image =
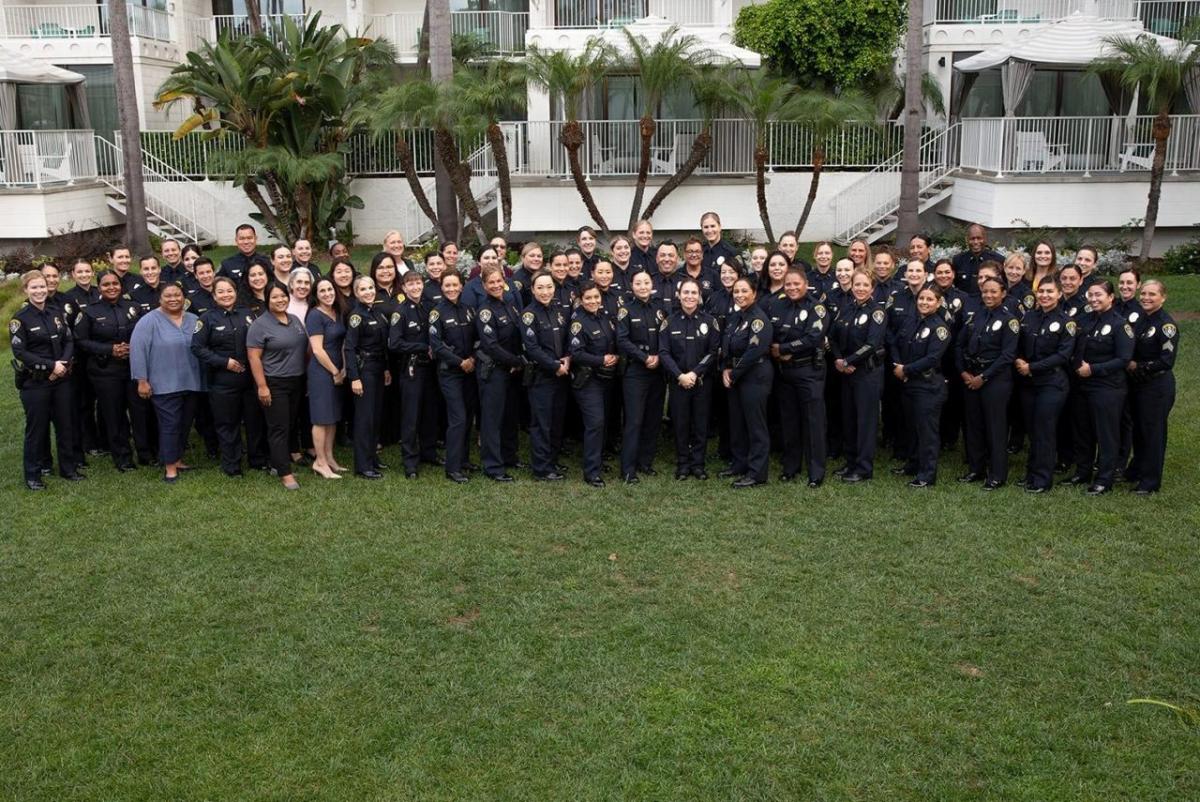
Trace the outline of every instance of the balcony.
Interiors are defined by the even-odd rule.
[[[93,130],[6,130],[0,132],[0,188],[37,189],[94,181],[97,177],[97,164]]]
[[[34,40],[84,40],[110,37],[108,7],[104,5],[33,5],[5,6],[0,9],[0,38]],[[128,11],[130,33],[136,37],[166,42],[171,41],[171,17],[166,11],[139,6],[129,5]]]
[[[452,31],[455,36],[471,36],[487,44],[486,52],[491,55],[508,56],[523,54],[525,50],[525,34],[529,27],[529,14],[525,12],[491,11],[457,11],[452,13]],[[398,59],[402,61],[414,61],[418,56],[424,14],[419,12],[366,15],[366,33],[372,36],[384,38],[393,44]]]
[[[1187,21],[1200,16],[1200,0],[926,0],[924,13],[925,25],[1028,25],[1052,22],[1077,13],[1106,19],[1139,21],[1147,31],[1164,36],[1177,36]]]

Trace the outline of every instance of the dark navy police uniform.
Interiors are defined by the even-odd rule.
[[[768,357],[773,337],[772,324],[763,309],[755,304],[746,309],[739,309],[730,316],[723,334],[722,350],[723,368],[731,371],[731,391],[729,395],[732,460],[730,472],[758,483],[767,482],[770,441],[767,420],[767,402],[771,391],[774,372]]]

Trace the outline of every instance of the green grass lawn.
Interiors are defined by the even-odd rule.
[[[0,460],[6,524],[0,538],[0,798],[16,800],[392,799],[1168,800],[1200,800],[1200,735],[1160,708],[1126,704],[1140,696],[1200,707],[1199,425],[1200,278],[1172,280],[1169,308],[1186,312],[1164,493],[1146,500],[1121,492],[1094,500],[1067,488],[1034,498],[1012,487],[989,495],[954,482],[962,461],[946,459],[937,489],[915,494],[883,468],[868,487],[782,485],[736,493],[718,481],[674,483],[662,444],[657,478],[598,491],[581,484],[576,457],[567,483],[453,486],[432,470],[407,483],[393,470],[384,482],[329,481],[301,472],[301,492],[288,494],[264,474],[228,481],[207,461],[173,487],[148,469],[126,477],[95,459],[86,482],[28,494],[20,485],[21,415],[5,353],[0,376]]]

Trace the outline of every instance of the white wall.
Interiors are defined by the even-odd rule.
[[[0,240],[41,239],[69,229],[78,231],[111,226],[121,222],[120,217],[106,205],[103,185],[93,184],[88,186],[24,192],[0,192]]]

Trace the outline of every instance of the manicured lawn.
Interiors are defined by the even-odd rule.
[[[1093,500],[1067,488],[1033,498],[1012,487],[990,495],[954,482],[962,461],[948,457],[935,490],[913,494],[883,466],[869,487],[780,485],[738,494],[718,481],[677,483],[668,477],[667,444],[660,449],[659,476],[634,487],[587,488],[572,455],[569,483],[452,486],[433,470],[408,483],[393,470],[384,482],[329,481],[301,472],[302,491],[290,495],[264,474],[226,481],[208,461],[173,488],[148,469],[126,477],[95,459],[87,481],[34,495],[19,488],[21,415],[5,353],[0,379],[0,459],[6,527],[0,537],[0,798],[13,800],[372,799],[1188,800],[1200,798],[1200,735],[1161,709],[1126,704],[1138,696],[1200,706],[1200,569],[1197,565],[1200,325],[1188,319],[1183,334],[1165,491],[1147,500],[1122,492]],[[1200,279],[1173,279],[1170,309],[1200,311]]]

